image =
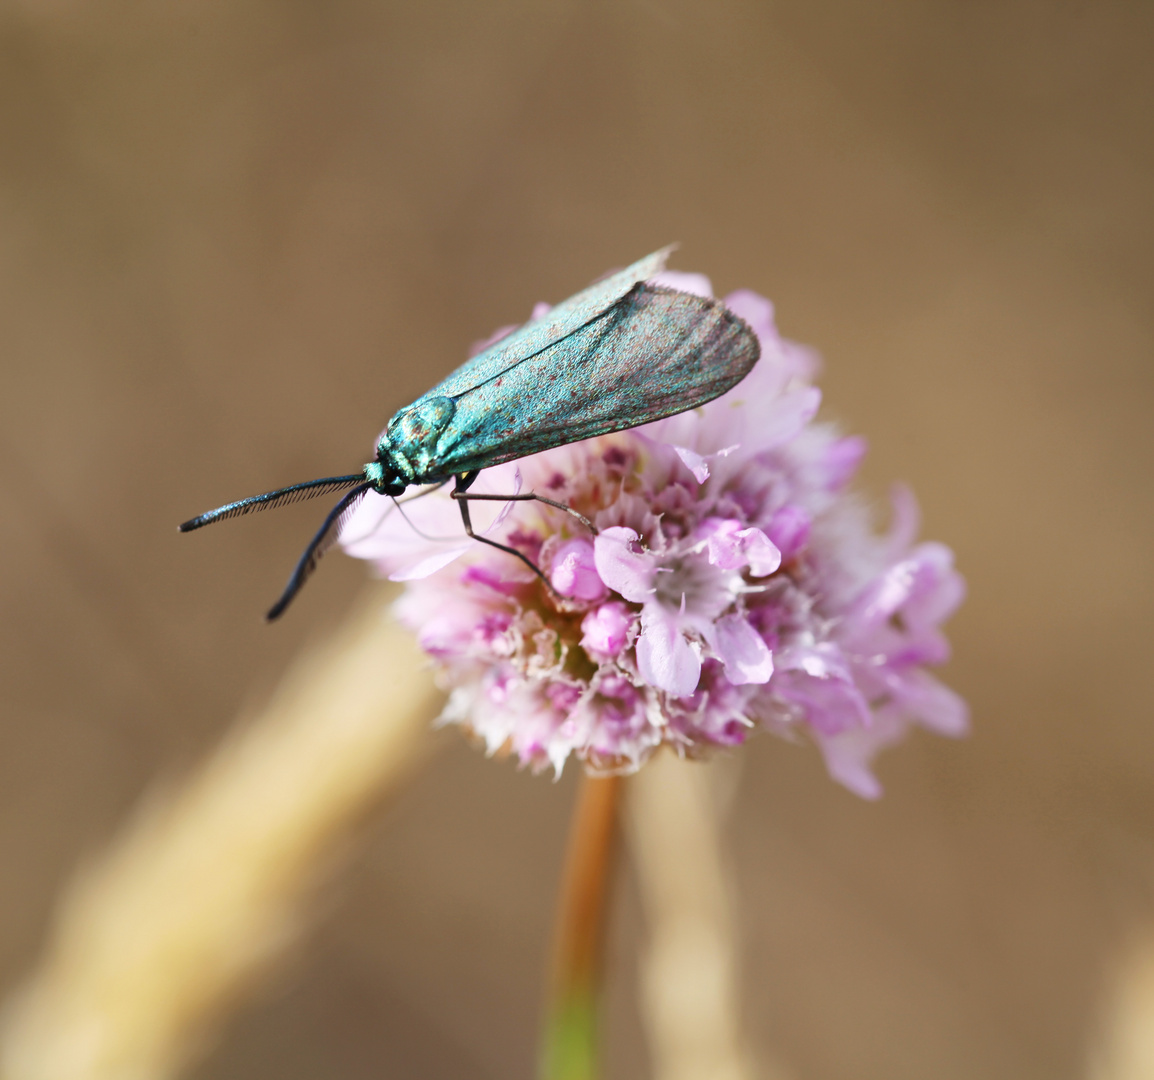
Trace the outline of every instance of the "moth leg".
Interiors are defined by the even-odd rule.
[[[463,490],[459,488],[451,492],[451,497],[462,502],[469,501],[537,501],[566,512],[584,525],[594,535],[598,534],[593,522],[577,511],[566,505],[533,493],[511,495],[489,494],[465,494]]]
[[[467,499],[462,497],[470,484],[475,480],[478,472],[455,476],[455,487],[450,496],[458,500],[464,528],[470,538],[505,552],[519,559],[537,575],[554,596],[559,596],[544,572],[524,554],[511,546],[505,545],[477,534],[473,529]],[[469,500],[476,496],[468,496]]]

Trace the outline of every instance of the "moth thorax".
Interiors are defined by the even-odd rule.
[[[400,471],[414,478],[426,475],[436,468],[438,438],[452,419],[456,410],[453,400],[447,397],[432,397],[394,415],[387,428],[378,450],[395,462]]]
[[[391,445],[397,448],[406,449],[410,446],[423,446],[436,438],[454,416],[455,408],[453,400],[447,397],[432,397],[398,413],[389,423],[387,431]]]

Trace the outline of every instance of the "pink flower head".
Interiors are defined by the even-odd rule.
[[[634,770],[663,742],[688,755],[741,743],[754,729],[806,733],[820,748],[833,777],[866,798],[881,792],[870,766],[874,755],[916,724],[953,737],[967,730],[965,703],[925,671],[949,656],[941,625],[961,601],[965,589],[946,546],[915,542],[916,509],[908,492],[896,493],[891,535],[876,535],[860,503],[845,493],[866,446],[812,420],[820,403],[814,353],[779,337],[768,300],[744,290],[725,299],[759,336],[762,359],[741,384],[704,407],[629,431],[559,448],[482,471],[472,493],[537,492],[586,516],[595,533],[571,515],[539,502],[473,502],[476,531],[524,553],[547,577],[551,590],[520,560],[464,537],[457,505],[441,490],[395,503],[370,492],[340,536],[347,553],[371,560],[383,574],[408,583],[397,610],[434,662],[450,697],[443,719],[468,726],[493,753],[505,749],[536,769],[551,764],[558,773],[570,755],[599,770]],[[664,272],[661,283],[708,295],[708,278]]]

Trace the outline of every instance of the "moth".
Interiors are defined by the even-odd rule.
[[[653,283],[673,248],[665,248],[591,285],[471,358],[436,386],[393,416],[376,444],[375,456],[359,473],[315,479],[229,503],[180,524],[180,532],[190,532],[217,521],[337,491],[345,491],[303,553],[267,620],[277,620],[300,590],[361,499],[370,490],[396,498],[412,486],[443,485],[452,479],[466,534],[522,560],[549,586],[545,574],[520,551],[474,532],[468,507],[471,500],[539,501],[574,515],[592,530],[593,525],[569,507],[530,492],[508,496],[471,494],[468,490],[482,469],[569,443],[634,427],[693,409],[723,394],[745,377],[760,357],[758,339],[749,326],[720,301]]]

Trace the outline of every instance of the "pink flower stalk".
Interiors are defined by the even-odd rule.
[[[779,337],[768,300],[741,290],[724,301],[759,335],[762,358],[742,384],[702,408],[633,430],[574,444],[483,471],[472,492],[534,491],[579,511],[596,525],[595,535],[566,513],[535,502],[473,504],[474,523],[487,536],[514,547],[543,569],[556,595],[516,558],[468,539],[447,488],[403,503],[370,492],[340,538],[348,554],[371,560],[381,573],[410,584],[397,609],[434,661],[450,696],[442,719],[475,731],[491,753],[508,750],[534,769],[552,765],[558,773],[571,753],[595,771],[634,771],[663,742],[690,756],[741,743],[758,727],[786,735],[803,731],[818,744],[833,777],[865,798],[881,794],[870,765],[876,753],[915,725],[956,737],[968,728],[965,703],[925,670],[949,656],[940,626],[964,597],[964,584],[945,545],[913,542],[918,518],[911,494],[898,490],[889,535],[876,535],[863,505],[845,490],[865,451],[864,442],[812,421],[820,401],[813,353]],[[665,272],[661,283],[709,296],[709,281],[698,275]]]

